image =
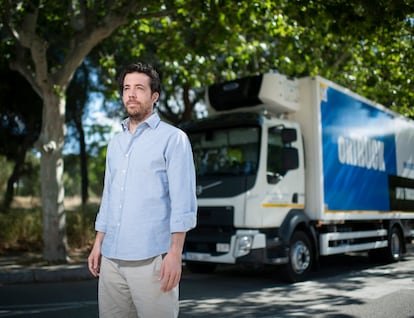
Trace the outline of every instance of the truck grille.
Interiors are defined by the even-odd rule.
[[[217,243],[225,243],[230,244],[231,237],[234,235],[235,231],[233,224],[234,214],[234,208],[230,206],[223,207],[199,207],[197,218],[197,227],[187,233],[186,239],[184,247],[184,251],[189,252],[208,253],[214,256],[225,254],[216,250]]]

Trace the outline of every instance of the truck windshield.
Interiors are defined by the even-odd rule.
[[[251,175],[256,173],[258,161],[260,138],[260,127],[240,127],[234,128],[209,130],[201,132],[199,131],[190,133],[189,137],[191,141],[193,150],[197,176],[245,175]]]

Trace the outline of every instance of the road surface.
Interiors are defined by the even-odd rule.
[[[216,273],[207,275],[189,273],[185,271],[182,279],[180,291],[180,318],[215,317],[220,318],[253,317],[258,318],[281,317],[300,317],[349,318],[353,317],[370,318],[414,318],[414,253],[410,253],[404,260],[398,263],[383,265],[370,263],[366,255],[339,256],[323,259],[320,270],[308,281],[290,285],[282,283],[274,268],[256,269],[242,269],[235,267],[221,267]],[[41,284],[0,285],[0,317],[62,318],[71,317],[98,317],[96,294],[97,280]]]

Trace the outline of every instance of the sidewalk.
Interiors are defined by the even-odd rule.
[[[33,261],[29,258],[34,256],[30,256],[22,254],[24,255],[0,256],[0,286],[6,284],[34,283],[47,282],[68,281],[94,279],[87,267],[87,261],[83,258],[79,258],[67,264],[57,265],[47,265],[39,261]]]

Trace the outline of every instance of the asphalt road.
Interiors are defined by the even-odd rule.
[[[308,281],[291,285],[280,283],[279,277],[270,270],[253,272],[227,269],[214,275],[202,276],[193,275],[184,277],[183,282],[184,288],[181,299],[181,317],[185,318],[194,317],[224,317],[228,318],[245,317],[322,317],[327,318],[337,317],[344,318],[349,317],[374,318],[414,318],[414,257],[410,256],[404,261],[394,264],[373,266],[365,256],[338,256],[324,260],[320,271]]]
[[[258,269],[242,269],[235,267],[221,267],[216,273],[207,275],[184,273],[181,284],[180,318],[199,317],[223,317],[227,318],[246,317],[266,318],[271,317],[301,317],[348,318],[353,317],[370,318],[414,318],[414,253],[410,252],[406,259],[398,263],[383,265],[370,263],[365,255],[341,256],[331,257],[322,260],[321,269],[308,281],[291,285],[282,283],[274,268]],[[95,279],[86,281],[40,284],[24,284],[0,286],[0,317],[30,317],[35,318],[64,317],[98,317],[96,295],[97,283]]]

